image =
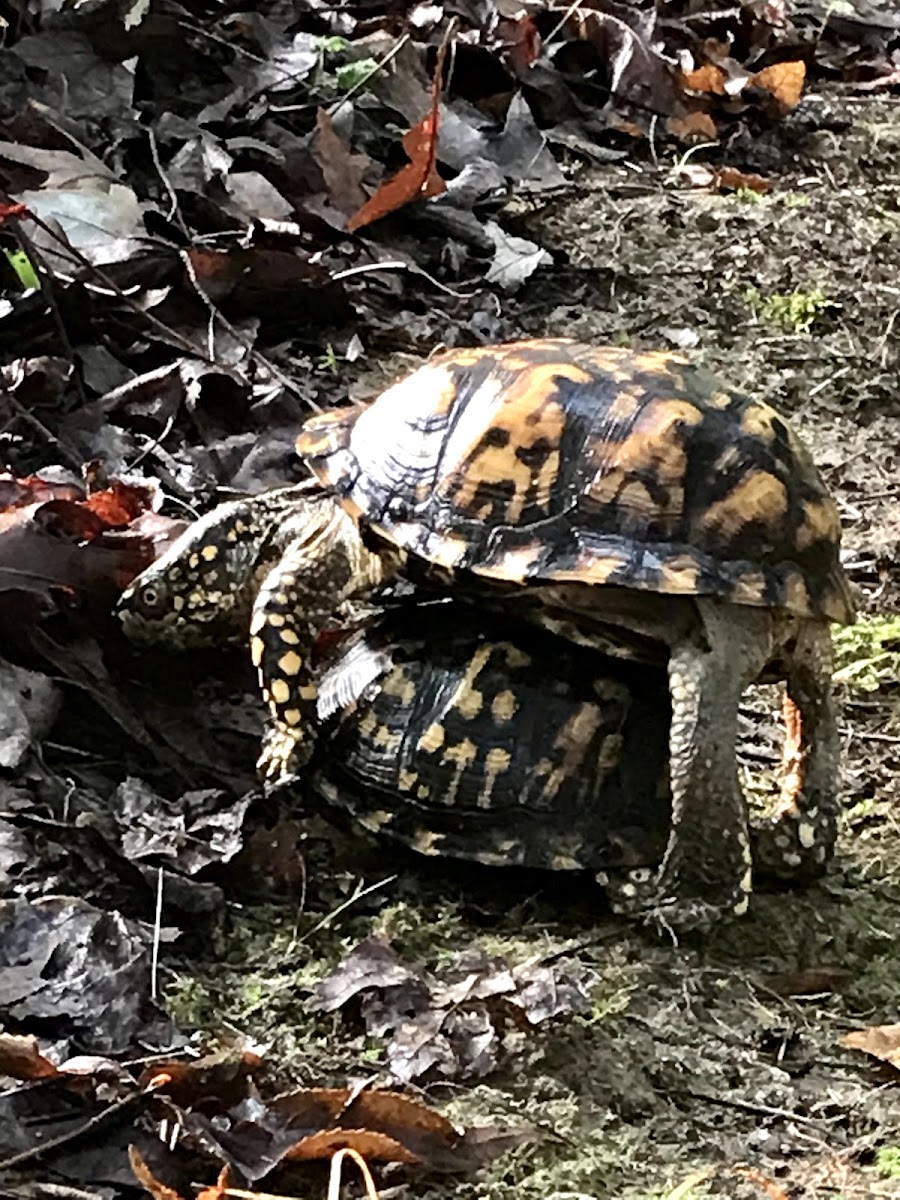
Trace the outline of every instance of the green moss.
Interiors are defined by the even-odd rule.
[[[856,691],[873,692],[885,685],[891,684],[900,677],[900,616],[865,618],[853,626],[839,628],[834,636],[836,659],[835,682]]]
[[[886,1178],[900,1179],[900,1146],[887,1146],[878,1150],[876,1158],[876,1167],[879,1175]]]
[[[768,323],[799,333],[807,333],[822,312],[834,306],[819,288],[804,292],[798,289],[790,293],[774,293],[765,297],[756,287],[750,287],[744,291],[744,299],[757,318]]]

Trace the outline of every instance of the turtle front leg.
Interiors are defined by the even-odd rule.
[[[785,740],[782,764],[781,798],[773,815],[754,830],[753,861],[761,874],[787,881],[806,881],[821,874],[833,852],[837,835],[839,807],[839,743],[831,680],[833,656],[830,628],[823,622],[803,621],[795,640],[785,652],[786,692],[784,702]]]
[[[317,636],[346,600],[366,594],[384,580],[394,564],[365,548],[354,521],[335,503],[325,502],[295,521],[296,528],[284,530],[285,552],[265,577],[254,604],[250,630],[251,657],[257,669],[261,690],[269,712],[257,769],[268,790],[288,782],[311,757],[315,738],[317,687],[310,656]]]
[[[738,779],[736,753],[738,704],[745,687],[757,677],[771,654],[772,620],[768,611],[724,605],[711,600],[697,599],[699,622],[691,635],[673,643],[669,663],[669,681],[672,706],[670,753],[672,824],[664,859],[656,876],[634,875],[626,880],[606,881],[613,909],[643,918],[669,933],[707,929],[725,916],[742,914],[748,906],[751,883],[751,856],[746,802]]]

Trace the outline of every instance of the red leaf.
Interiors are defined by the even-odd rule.
[[[446,184],[436,169],[437,143],[440,119],[439,106],[442,83],[442,72],[447,46],[446,42],[439,48],[432,85],[432,102],[430,112],[402,138],[402,145],[411,161],[394,176],[384,182],[370,198],[348,222],[347,229],[352,232],[381,218],[411,202],[440,194],[446,190]]]

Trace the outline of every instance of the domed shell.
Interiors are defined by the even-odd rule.
[[[330,664],[321,682],[320,699],[329,692],[341,695],[341,705],[323,723],[313,784],[328,802],[345,809],[364,827],[399,841],[424,854],[473,860],[492,865],[562,870],[601,869],[659,864],[663,857],[671,821],[668,769],[669,694],[666,671],[624,664],[530,629],[520,639],[515,626],[473,613],[471,608],[440,604],[390,615]],[[382,676],[366,684],[372,660],[387,667]]]
[[[435,565],[511,582],[609,584],[669,594],[705,595],[848,623],[854,619],[852,598],[839,558],[839,514],[807,450],[782,416],[766,404],[729,390],[710,373],[678,355],[581,344],[567,339],[538,340],[444,352],[392,386],[366,407],[317,415],[304,425],[296,446],[317,477],[378,534]]]

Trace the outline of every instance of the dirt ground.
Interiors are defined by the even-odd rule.
[[[220,942],[199,955],[175,949],[166,958],[167,995],[176,1013],[189,1023],[235,1029],[265,1042],[291,1078],[308,1084],[384,1078],[382,1048],[339,1017],[310,1013],[306,990],[365,935],[385,932],[406,960],[433,965],[467,946],[521,961],[562,951],[598,978],[592,1013],[509,1035],[498,1069],[485,1083],[426,1088],[424,1095],[459,1122],[535,1125],[537,1137],[498,1159],[471,1180],[403,1182],[396,1194],[424,1200],[558,1200],[789,1196],[794,1200],[900,1196],[900,1096],[895,1079],[839,1042],[847,1030],[896,1021],[900,978],[897,915],[900,898],[900,831],[894,781],[900,744],[898,685],[883,678],[900,634],[866,622],[841,640],[846,816],[838,859],[822,882],[806,891],[756,894],[747,917],[701,941],[669,946],[611,916],[584,881],[423,867],[415,860],[355,862],[346,853],[323,880],[312,850],[304,911],[277,899],[233,907]],[[688,171],[704,154],[572,169],[573,188],[554,198],[515,199],[516,232],[535,238],[556,260],[504,309],[511,333],[553,333],[639,346],[685,346],[730,380],[790,412],[808,439],[839,500],[846,527],[846,559],[866,616],[900,613],[897,462],[900,455],[900,99],[841,98],[813,90],[795,115],[754,143],[733,147],[735,160],[773,180],[771,194],[714,195],[692,186]],[[353,885],[362,877],[375,889],[354,899]],[[853,665],[872,658],[874,681]],[[734,1173],[740,1163],[759,1175]]]

